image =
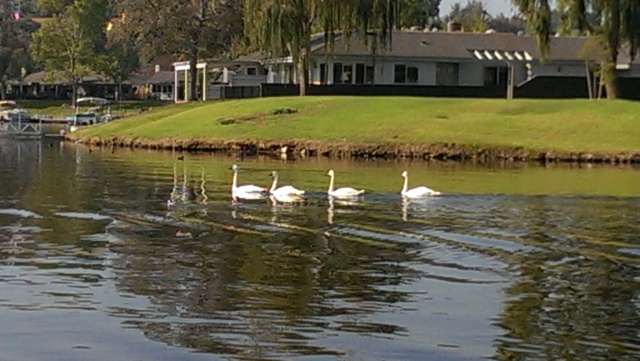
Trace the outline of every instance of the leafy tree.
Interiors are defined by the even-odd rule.
[[[189,60],[191,67],[190,82],[189,86],[191,96],[195,97],[197,90],[196,76],[197,72],[196,64],[201,58],[221,55],[230,49],[232,41],[235,37],[242,32],[242,21],[240,8],[241,0],[192,0],[180,2],[173,0],[114,0],[114,8],[118,11],[122,11],[130,24],[131,31],[136,33],[140,46],[140,51],[143,55],[141,60],[145,63],[162,54],[171,54],[175,59]]]
[[[76,9],[70,8],[66,13],[54,15],[42,24],[41,28],[33,34],[33,40],[31,47],[33,57],[42,64],[47,74],[47,79],[62,79],[70,82],[72,89],[72,105],[75,105],[78,86],[84,76],[88,75],[93,58],[93,53],[78,19],[79,14]]]
[[[601,44],[605,59],[600,62],[601,77],[605,85],[608,98],[617,98],[618,92],[616,81],[616,66],[621,45],[627,45],[631,58],[635,55],[637,49],[640,44],[640,3],[636,0],[558,0],[556,9],[560,14],[560,30],[567,31],[575,28],[581,33],[596,38]],[[551,22],[552,14],[549,0],[512,0],[526,19],[530,29],[536,38],[543,54],[548,55],[549,39],[552,33]]]
[[[396,12],[398,8],[398,0],[244,0],[245,20],[246,32],[256,47],[269,51],[273,57],[291,56],[296,68],[297,83],[300,87],[300,95],[305,95],[309,79],[309,61],[311,49],[311,38],[313,33],[319,31],[324,33],[326,42],[330,47],[338,32],[348,37],[355,31],[367,39],[366,34],[376,34],[371,40],[374,44],[391,38],[391,30],[396,24]]]
[[[118,101],[122,96],[122,85],[132,72],[139,68],[139,61],[138,54],[139,48],[135,34],[129,30],[129,25],[124,15],[119,18],[113,19],[107,24],[107,39],[105,53],[100,56],[96,68],[101,73],[105,75],[115,82],[118,86]]]
[[[23,72],[31,70],[33,66],[31,58],[29,54],[25,49],[28,47],[30,34],[36,30],[38,25],[32,21],[23,18],[17,19],[13,18],[12,9],[0,6],[0,100],[6,97],[7,82],[11,79],[17,79],[21,77]]]
[[[499,15],[490,19],[489,24],[488,24],[490,28],[498,32],[505,33],[512,33],[516,34],[525,31],[525,24],[523,19],[519,17],[514,16],[508,17],[503,14],[499,14]]]
[[[417,26],[422,28],[426,28],[433,24],[439,17],[440,7],[441,0],[399,0],[398,23],[400,27],[406,27]]]
[[[478,32],[485,32],[489,27],[489,22],[491,21],[491,17],[485,8],[484,4],[480,1],[476,0],[471,0],[463,7],[458,3],[453,5],[449,14],[445,16],[445,21],[448,22],[452,21],[460,24],[465,31]]]
[[[72,87],[72,104],[75,105],[78,87],[84,76],[98,67],[99,55],[104,52],[106,43],[104,27],[106,25],[108,5],[107,0],[38,0],[39,9],[50,16],[32,36],[31,53],[34,59],[41,63],[49,79],[62,79],[69,82]]]

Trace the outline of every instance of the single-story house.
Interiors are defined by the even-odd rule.
[[[93,71],[83,78],[78,87],[79,96],[92,96],[110,99],[144,99],[173,100],[174,72],[161,70],[157,66],[155,72],[132,73],[123,83],[120,88],[123,94],[118,94],[119,86],[111,80]],[[16,90],[16,98],[63,99],[70,99],[72,91],[70,83],[62,79],[49,79],[44,71],[39,71],[25,76],[22,80],[14,80],[11,84]]]
[[[161,70],[158,68],[151,74],[140,73],[138,74],[133,74],[128,78],[127,82],[133,86],[132,93],[134,98],[139,99],[168,100],[173,100],[174,75],[174,71]]]
[[[196,98],[201,99],[215,99],[220,98],[220,88],[227,86],[241,87],[254,86],[260,86],[260,84],[267,82],[267,75],[264,63],[265,56],[261,51],[231,60],[231,59],[201,61],[197,63],[197,87],[198,93]],[[189,91],[190,63],[187,61],[173,63],[174,73],[173,75],[174,87],[177,91],[173,94],[175,102],[192,97],[187,96]]]
[[[587,63],[597,64],[603,57],[604,53],[584,37],[551,37],[548,57],[543,58],[535,39],[522,35],[492,32],[480,33],[451,32],[394,31],[391,40],[384,44],[378,44],[378,49],[374,52],[371,47],[372,42],[365,43],[362,38],[356,35],[350,37],[338,36],[331,51],[327,51],[322,37],[317,36],[313,38],[309,73],[310,85],[360,85],[462,87],[506,87],[508,97],[509,90],[523,85],[539,77],[558,79],[587,78]],[[296,82],[295,67],[291,58],[269,59],[260,54],[250,63],[240,62],[237,69],[242,76],[253,75],[242,85],[279,84],[290,84]],[[640,80],[640,61],[631,58],[622,50],[616,67],[619,78],[632,78]],[[178,71],[188,72],[189,63],[174,63],[175,81],[179,82]],[[200,62],[197,67],[207,69],[208,62]],[[226,85],[241,85],[228,79]]]
[[[585,60],[599,60],[603,57],[599,52],[585,47],[586,37],[551,37],[548,58],[543,59],[535,40],[531,37],[507,33],[494,33],[397,31],[392,34],[392,40],[375,52],[358,36],[338,38],[331,53],[326,55],[324,43],[312,49],[310,72],[310,84],[393,84],[435,86],[485,86],[506,84],[508,79],[508,69],[512,67],[514,84],[519,84],[537,76],[554,77],[585,76]],[[617,67],[620,77],[640,77],[640,62],[632,60],[621,51]],[[269,64],[269,74],[276,74],[271,80],[275,83],[288,81],[294,68],[290,61]]]

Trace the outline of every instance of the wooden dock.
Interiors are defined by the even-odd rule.
[[[16,122],[12,121],[0,123],[0,135],[7,135],[11,136],[24,138],[25,137],[30,138],[37,137],[41,137],[43,133],[42,122],[33,123],[29,121],[24,122],[20,121]]]

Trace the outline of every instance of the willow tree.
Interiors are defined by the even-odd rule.
[[[640,1],[636,0],[558,0],[556,5],[562,21],[562,29],[574,29],[588,36],[596,37],[601,44],[604,54],[604,58],[600,63],[601,78],[604,82],[608,98],[617,98],[618,92],[616,78],[616,66],[621,45],[628,49],[631,59],[635,56],[640,40]],[[549,43],[549,38],[551,34],[551,19],[550,0],[512,0],[526,19],[529,26],[537,40],[544,58],[548,55]]]
[[[273,58],[290,56],[296,68],[296,76],[300,89],[300,95],[305,95],[309,81],[309,67],[312,35],[317,32],[324,33],[325,44],[330,49],[337,33],[347,36],[357,32],[364,39],[369,39],[365,34],[377,34],[373,41],[387,41],[396,22],[397,0],[244,0],[245,24],[246,34],[255,47],[269,52]]]

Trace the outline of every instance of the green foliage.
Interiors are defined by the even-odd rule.
[[[30,34],[37,28],[37,24],[27,19],[14,20],[10,18],[8,13],[4,12],[4,8],[0,7],[0,99],[4,99],[8,81],[12,79],[18,79],[22,77],[23,69],[26,73],[33,67],[31,58],[27,50],[30,39]]]
[[[138,54],[139,48],[136,40],[135,33],[130,30],[127,21],[110,21],[107,27],[107,39],[105,53],[97,57],[95,69],[108,77],[118,84],[122,84],[127,79],[130,74],[140,66]]]
[[[329,50],[337,33],[348,37],[355,31],[362,35],[369,34],[377,34],[371,40],[374,46],[377,41],[385,42],[390,36],[391,31],[397,24],[397,18],[398,0],[309,0],[305,1],[295,0],[244,0],[245,30],[256,47],[268,51],[275,57],[284,56],[291,56],[296,66],[301,95],[305,94],[308,81],[309,57],[312,33],[318,30],[325,34],[325,42],[329,44]]]
[[[202,58],[222,56],[231,49],[231,42],[242,34],[241,0],[198,0],[183,2],[172,0],[113,0],[112,5],[114,13],[123,14],[127,28],[134,38],[142,64],[148,64],[161,55],[171,54],[175,60],[187,60],[192,63],[191,88],[191,94],[195,94],[196,81],[195,72],[195,63]]]
[[[605,83],[607,91],[607,97],[614,99],[617,95],[615,65],[618,61],[618,52],[621,47],[627,47],[630,56],[634,56],[640,43],[640,3],[636,0],[559,0],[556,4],[555,12],[558,18],[558,32],[564,34],[582,34],[592,37],[596,37],[601,44],[605,56],[600,62],[600,77]],[[533,34],[537,39],[542,52],[546,55],[548,51],[548,40],[551,33],[551,13],[548,0],[512,0],[526,19]]]
[[[82,78],[88,74],[93,60],[93,54],[89,43],[84,35],[83,29],[80,25],[77,12],[71,9],[63,14],[53,16],[47,21],[34,33],[31,48],[33,58],[42,64],[47,74],[47,79],[60,79],[72,83],[74,92],[73,97],[75,101],[75,91]]]
[[[463,27],[464,31],[477,32],[484,32],[489,28],[489,24],[491,17],[486,10],[484,5],[481,1],[473,0],[468,2],[463,8],[459,3],[454,4],[449,14],[445,17],[445,21],[452,21],[458,23]]]
[[[39,5],[53,14],[33,35],[30,47],[33,58],[40,63],[46,72],[48,79],[58,79],[71,82],[73,90],[73,101],[75,102],[77,88],[83,77],[99,68],[101,56],[105,51],[106,42],[104,29],[107,22],[107,0],[40,0]]]
[[[423,28],[427,28],[434,23],[439,16],[441,0],[400,0],[398,6],[399,7],[398,14],[398,25],[401,27],[406,27],[417,26]]]
[[[542,54],[543,58],[548,56],[549,50],[549,38],[551,35],[551,9],[548,0],[511,0],[518,8],[524,19],[526,20],[529,31],[536,40],[539,46],[540,53]]]

